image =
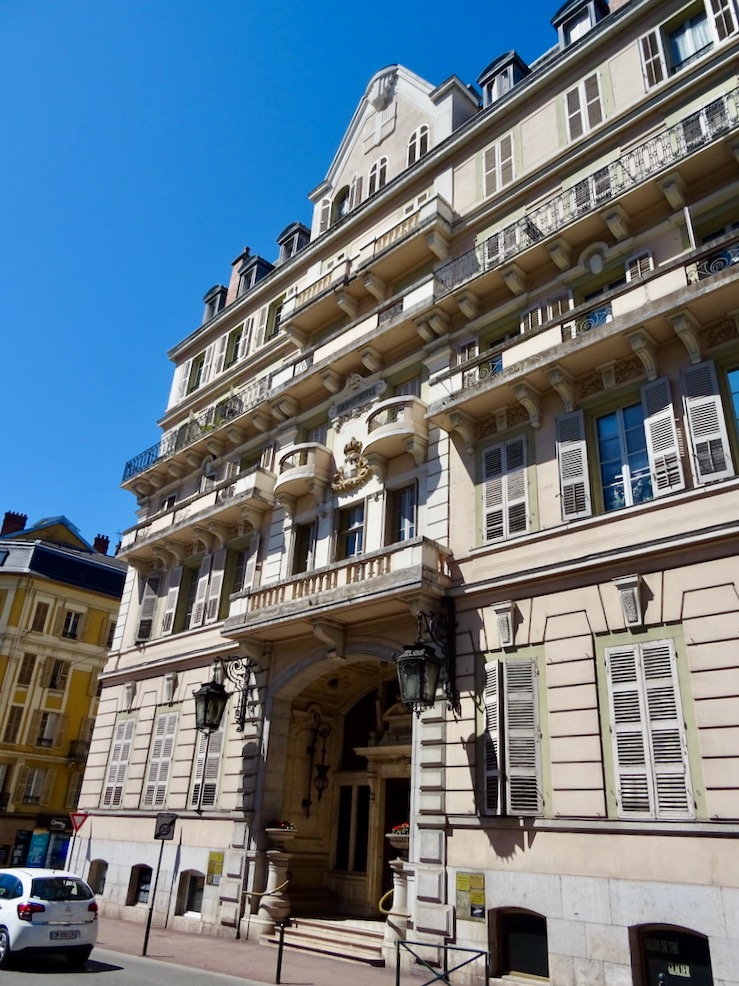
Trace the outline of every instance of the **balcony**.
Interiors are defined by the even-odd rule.
[[[262,402],[270,391],[271,382],[268,376],[251,382],[230,395],[214,403],[199,415],[191,418],[162,437],[158,443],[126,462],[121,483],[125,486],[141,474],[167,462],[179,454],[190,450],[206,455],[208,443],[218,439],[225,434],[227,426],[233,426],[246,414]]]
[[[739,127],[739,89],[735,89],[712,101],[674,125],[636,147],[611,164],[598,169],[572,187],[551,198],[519,220],[500,229],[478,246],[445,265],[436,272],[437,287],[435,294],[437,300],[456,292],[462,287],[494,271],[499,271],[524,252],[560,233],[589,214],[602,213],[612,200],[644,185]],[[620,217],[604,215],[605,222],[619,223]],[[670,190],[664,189],[664,194],[669,196]]]
[[[302,630],[308,631],[317,617],[340,620],[342,626],[360,625],[374,618],[388,619],[408,612],[408,598],[420,594],[439,598],[451,586],[450,550],[433,541],[420,537],[358,557],[343,561],[233,597],[230,615],[223,629],[226,635],[237,639],[252,632],[264,641],[292,638]]]
[[[305,495],[312,495],[319,503],[335,470],[331,450],[318,443],[303,443],[291,446],[279,459],[274,494],[276,499],[294,501]]]
[[[426,405],[419,399],[412,397],[396,397],[382,402],[372,411],[367,420],[368,436],[362,453],[370,460],[379,456],[382,460],[388,460],[404,453],[410,453],[418,466],[425,459],[428,443],[428,426],[425,419]]]
[[[78,740],[71,740],[68,756],[68,759],[76,763],[84,763],[89,755],[90,743],[88,740]]]
[[[150,561],[162,550],[168,551],[180,560],[189,553],[188,545],[196,539],[210,541],[213,537],[224,536],[229,529],[247,519],[253,527],[259,525],[259,515],[272,506],[275,475],[257,465],[232,480],[211,487],[175,504],[144,523],[126,532],[119,555],[124,561]]]
[[[373,286],[386,280],[397,280],[399,275],[433,259],[445,261],[449,255],[449,245],[452,234],[453,215],[451,207],[442,197],[438,195],[418,205],[409,204],[407,214],[389,229],[375,232],[371,239],[360,246],[357,269],[363,275],[371,274],[375,280]]]
[[[347,294],[350,266],[350,260],[345,258],[297,293],[284,301],[281,316],[281,326],[286,333],[301,344],[304,335],[334,320],[340,315],[342,310],[351,317],[356,313],[356,301]]]

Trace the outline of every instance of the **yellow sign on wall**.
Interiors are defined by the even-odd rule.
[[[222,851],[210,851],[208,859],[207,884],[216,886],[220,885],[223,870],[224,854]]]
[[[485,921],[486,917],[485,888],[485,873],[469,873],[457,872],[456,877],[456,908],[458,920]]]

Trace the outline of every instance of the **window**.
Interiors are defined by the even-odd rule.
[[[363,550],[364,520],[365,513],[364,502],[339,510],[337,556],[338,560],[359,556]]]
[[[17,742],[23,715],[23,706],[11,705],[8,714],[3,735],[3,742],[12,744]]]
[[[496,193],[512,182],[514,175],[513,150],[513,140],[512,135],[508,134],[486,149],[483,154],[483,196],[488,197]]]
[[[524,435],[490,447],[483,452],[483,540],[487,543],[502,540],[527,531],[529,527],[528,514],[526,464],[526,441]]]
[[[407,165],[411,166],[428,152],[429,146],[429,130],[428,126],[424,124],[410,135],[408,142],[407,159]]]
[[[232,331],[227,337],[224,361],[224,368],[228,368],[238,361],[245,353],[245,345],[247,341],[247,337],[246,322]]]
[[[415,483],[394,491],[390,491],[387,495],[386,537],[388,545],[412,539],[416,536],[417,528],[416,512],[417,508],[417,492]]]
[[[394,392],[395,396],[421,397],[421,390],[422,382],[420,373],[403,382],[395,385]]]
[[[91,862],[87,878],[87,882],[96,895],[103,895],[104,891],[108,867],[107,861],[100,859],[96,859]]]
[[[188,914],[200,916],[202,909],[202,901],[205,883],[204,874],[192,871],[185,871],[180,877],[176,914]]]
[[[23,686],[28,686],[31,684],[36,661],[36,654],[25,653],[22,659],[17,680],[17,684]]]
[[[131,874],[126,902],[126,906],[134,906],[137,904],[147,904],[149,900],[149,896],[151,888],[152,872],[151,866],[143,865],[137,865],[132,867]]]
[[[49,804],[55,779],[55,771],[47,768],[25,767],[19,768],[15,794],[15,800],[23,804],[45,806]]]
[[[536,660],[515,658],[491,662],[485,665],[484,704],[485,711],[484,804],[486,813],[504,815],[537,815],[543,812],[543,799],[541,778],[539,710],[537,691],[538,670]]]
[[[336,223],[349,213],[351,206],[351,188],[347,185],[342,188],[337,194],[334,199],[332,209],[332,224]]]
[[[608,511],[653,499],[644,422],[644,412],[642,405],[638,403],[614,411],[596,419],[596,427],[601,486],[603,497],[604,509]]]
[[[154,728],[154,741],[152,747],[144,792],[143,806],[147,808],[155,807],[160,808],[164,805],[172,761],[178,718],[178,712],[165,712],[157,716]]]
[[[548,941],[546,919],[542,916],[532,912],[515,910],[498,911],[496,924],[499,968],[494,972],[498,976],[549,978],[548,955]]]
[[[188,394],[199,388],[206,378],[206,353],[204,352],[194,358],[191,362],[187,376],[186,393]]]
[[[241,592],[250,586],[254,578],[260,539],[258,534],[253,534],[248,545],[238,549],[231,550],[229,559],[230,573],[230,594]]]
[[[45,602],[38,602],[35,609],[31,629],[32,632],[44,633],[46,622],[49,611],[49,604]]]
[[[605,669],[609,695],[609,725],[616,782],[616,804],[619,817],[690,818],[695,815],[691,790],[684,720],[681,703],[674,642],[670,639],[651,642],[626,644],[605,649]]]
[[[598,125],[603,121],[603,112],[599,81],[597,73],[593,73],[582,81],[565,95],[565,103],[569,140],[574,141]]]
[[[369,176],[368,194],[371,195],[380,190],[386,184],[387,178],[387,157],[383,156],[376,161],[370,169]]]
[[[70,667],[69,661],[48,657],[45,662],[42,683],[42,687],[63,691],[65,689],[68,678]]]
[[[120,807],[136,724],[136,720],[133,716],[118,720],[115,727],[103,794],[103,806],[110,807]]]
[[[62,744],[62,740],[68,717],[52,712],[37,710],[33,713],[28,732],[28,744],[41,748],[59,748]]]
[[[108,650],[112,649],[117,623],[113,620],[108,620],[107,631],[105,637],[104,647]]]
[[[146,641],[154,636],[154,627],[155,617],[161,583],[161,577],[158,573],[147,576],[143,585],[140,606],[140,617],[136,634],[136,641]]]
[[[83,613],[67,610],[64,615],[63,623],[61,632],[61,636],[65,638],[77,640],[82,638],[83,617]]]
[[[570,45],[587,34],[591,27],[590,11],[587,7],[569,20],[564,23],[564,30],[565,44]]]
[[[531,331],[551,320],[559,317],[570,309],[571,304],[569,296],[563,295],[545,301],[523,312],[520,321],[520,332],[526,332]]]
[[[695,3],[681,20],[668,22],[651,31],[640,39],[639,44],[645,87],[648,89],[662,82],[669,76],[687,67],[712,49],[714,44],[722,42],[737,31],[737,15],[734,0],[710,0],[706,6],[702,3]]]
[[[313,568],[315,564],[315,550],[317,535],[317,520],[307,523],[295,524],[293,530],[293,551],[292,574],[300,574]]]
[[[662,924],[655,926],[642,926],[633,930],[632,934],[640,962],[642,974],[639,979],[643,983],[662,983],[669,982],[671,977],[676,975],[689,976],[692,983],[699,984],[710,984],[714,982],[711,965],[709,940],[703,935],[680,928],[666,926]]]
[[[712,47],[712,39],[709,27],[708,18],[705,10],[701,10],[667,34],[669,56],[672,71],[676,72],[690,64]]]
[[[272,303],[269,307],[268,312],[265,333],[264,337],[265,341],[273,339],[278,333],[280,328],[284,298],[280,298]]]
[[[216,802],[223,736],[223,725],[219,730],[213,733],[209,737],[205,734],[198,734],[198,744],[193,783],[190,799],[190,806],[199,809],[205,807],[213,807]]]

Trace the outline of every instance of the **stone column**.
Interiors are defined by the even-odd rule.
[[[265,894],[260,898],[257,915],[253,922],[258,926],[259,934],[264,935],[272,934],[276,924],[286,920],[290,913],[291,906],[286,887],[282,885],[288,880],[288,866],[292,855],[276,848],[266,852],[268,866],[267,885]]]
[[[394,943],[398,940],[405,940],[408,923],[408,892],[406,862],[400,858],[388,862],[393,872],[393,901],[391,909],[386,919],[383,944],[383,953],[387,964],[395,966],[396,947]]]

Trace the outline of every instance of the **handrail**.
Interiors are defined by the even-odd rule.
[[[378,909],[382,914],[387,916],[391,913],[391,909],[385,909],[383,906],[384,901],[391,895],[394,894],[394,888],[390,888],[380,899],[377,905]]]

